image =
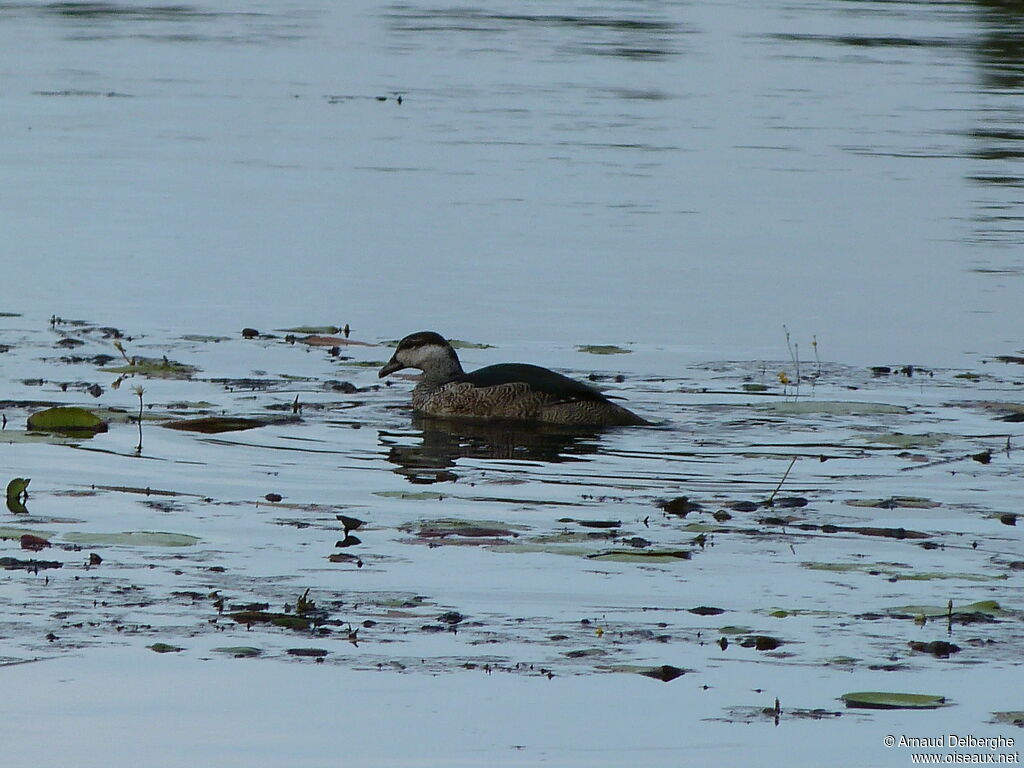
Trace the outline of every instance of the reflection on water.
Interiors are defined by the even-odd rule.
[[[410,445],[395,443],[396,433],[381,433],[381,443],[388,447],[388,460],[397,466],[395,472],[406,477],[411,483],[424,484],[458,480],[458,474],[453,471],[459,459],[511,460],[555,463],[581,461],[581,457],[599,452],[599,433],[557,425],[529,425],[510,423],[477,423],[461,420],[413,418],[412,427],[419,430],[418,443]]]
[[[980,91],[985,103],[978,116],[984,121],[969,133],[975,144],[971,155],[980,162],[978,171],[968,177],[982,193],[974,219],[975,237],[980,242],[1005,246],[1024,245],[1024,199],[1021,194],[1024,184],[1024,176],[1019,167],[1024,154],[1024,103],[1020,100],[1024,89],[1024,4],[1010,0],[975,0],[980,31],[975,38],[974,54],[978,67]],[[1019,254],[983,265],[978,271],[1024,274],[1024,261]]]
[[[647,3],[637,3],[621,8],[602,8],[600,12],[574,13],[523,13],[521,4],[514,4],[509,11],[489,10],[467,7],[425,8],[408,4],[393,5],[387,14],[392,31],[420,37],[427,34],[438,34],[474,41],[482,37],[494,40],[503,36],[511,37],[513,47],[525,52],[539,44],[560,54],[584,54],[623,57],[629,59],[659,59],[678,52],[674,39],[682,29],[681,25],[668,19],[658,6]],[[531,45],[519,47],[527,39]]]

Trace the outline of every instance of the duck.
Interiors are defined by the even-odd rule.
[[[587,427],[640,426],[651,423],[629,410],[612,402],[608,397],[589,385],[542,367],[523,363],[507,363],[488,366],[469,373],[464,371],[455,349],[441,334],[431,331],[419,331],[401,339],[392,357],[379,371],[379,379],[409,367],[423,372],[412,393],[412,408],[420,416],[485,420],[504,420]]]

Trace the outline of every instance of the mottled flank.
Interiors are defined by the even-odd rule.
[[[380,371],[381,378],[406,367],[423,370],[422,378],[412,392],[412,404],[416,412],[428,416],[452,418],[501,419],[584,426],[636,426],[650,423],[630,411],[611,402],[599,391],[585,384],[538,366],[517,363],[489,366],[468,374],[464,372],[453,347],[438,334],[431,332],[420,332],[408,336],[400,342],[392,358]]]

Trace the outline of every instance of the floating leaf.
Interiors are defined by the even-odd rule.
[[[993,722],[999,723],[1003,723],[1015,726],[1019,728],[1024,728],[1024,711],[1006,711],[1004,712],[993,712]]]
[[[950,613],[950,606],[906,605],[886,609],[885,613],[892,615],[899,615],[922,616],[929,618],[947,617]],[[958,606],[954,605],[951,614],[986,614],[992,616],[998,616],[1006,614],[997,601],[991,600],[986,600]]]
[[[855,692],[845,694],[840,697],[848,708],[890,709],[933,709],[949,705],[947,698],[942,696],[885,692]]]
[[[453,536],[457,537],[480,538],[497,538],[509,536],[515,537],[519,535],[508,525],[497,521],[481,520],[468,520],[444,518],[405,524],[399,528],[407,532],[414,532],[417,537],[429,539],[441,539]]]
[[[0,539],[5,540],[20,540],[25,534],[47,539],[53,535],[49,532],[16,528],[4,527],[0,527]]]
[[[51,431],[66,433],[85,434],[103,432],[107,431],[107,423],[93,413],[82,408],[74,407],[54,407],[30,415],[28,419],[28,428],[32,430]]]
[[[762,410],[767,410],[786,415],[800,415],[813,414],[847,416],[904,414],[909,411],[906,407],[877,403],[838,401],[780,401],[761,403],[757,407]]]
[[[197,537],[184,534],[164,532],[133,531],[116,533],[68,533],[63,535],[63,539],[72,543],[93,546],[139,546],[182,547],[193,546],[201,540]]]
[[[387,498],[397,498],[407,500],[440,500],[445,498],[444,494],[428,491],[415,492],[401,491],[382,491],[373,493],[376,496]]]
[[[182,647],[170,645],[162,642],[158,642],[146,647],[157,653],[168,653],[179,652],[184,650]]]
[[[238,417],[203,417],[164,422],[159,425],[169,429],[198,432],[208,434],[215,434],[225,432],[247,430],[266,426],[267,422],[254,419]]]
[[[622,665],[606,666],[598,667],[603,671],[638,674],[664,682],[670,682],[687,673],[693,671],[669,665],[651,666],[623,664]]]
[[[360,346],[369,347],[374,345],[369,343],[341,337],[325,335],[309,335],[295,340],[311,346],[329,347],[342,346]]]
[[[608,651],[598,648],[589,648],[585,649],[582,649],[563,652],[566,657],[575,659],[578,658],[599,657],[608,655]]]
[[[613,345],[577,345],[576,349],[580,352],[598,355],[630,354],[632,350]]]
[[[22,560],[11,557],[0,557],[0,568],[10,570],[21,569],[31,571],[36,571],[46,569],[61,568],[64,564],[58,561],[26,560]]]
[[[262,650],[258,648],[245,646],[233,646],[229,647],[219,647],[211,649],[212,652],[223,653],[238,658],[249,658],[256,657],[262,654]]]
[[[30,478],[22,478],[18,477],[11,480],[8,485],[6,491],[6,506],[12,513],[19,514],[27,514],[28,510],[24,503],[27,498],[27,487],[30,482]]]
[[[899,496],[893,496],[882,499],[849,499],[844,502],[848,505],[858,507],[893,509],[901,507],[905,508],[926,509],[936,508],[941,506],[941,504],[926,498],[919,497]]]
[[[342,329],[332,325],[324,325],[320,326],[308,325],[301,326],[290,328],[275,329],[277,332],[297,334],[335,334],[340,333]]]
[[[658,550],[610,550],[589,555],[589,559],[606,561],[627,562],[660,562],[664,563],[691,559],[692,553],[688,550]]]
[[[327,656],[329,652],[326,650],[318,648],[293,648],[286,651],[289,655],[301,657],[305,657],[322,658]]]
[[[229,614],[229,618],[240,624],[268,623],[274,626],[297,630],[308,630],[311,624],[309,619],[289,614],[250,610],[236,612]]]
[[[210,335],[192,334],[188,334],[181,337],[184,341],[207,343],[216,343],[224,341],[229,341],[230,337]]]
[[[139,375],[151,378],[174,379],[188,379],[198,372],[199,368],[169,360],[165,358],[150,358],[134,357],[128,365],[109,368],[101,368],[100,370],[106,373],[125,375]]]
[[[896,433],[887,433],[889,434],[870,435],[863,438],[866,442],[885,444],[906,450],[937,447],[952,437],[952,435],[941,433],[908,434]]]

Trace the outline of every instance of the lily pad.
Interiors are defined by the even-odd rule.
[[[184,534],[164,532],[133,531],[116,533],[70,533],[64,534],[63,539],[71,543],[94,546],[138,546],[183,547],[192,546],[199,542],[200,538]]]
[[[908,412],[907,407],[877,403],[841,401],[824,401],[803,400],[799,401],[780,401],[758,404],[758,408],[788,415],[803,415],[807,414],[845,416],[904,414]]]
[[[329,347],[352,346],[362,346],[369,347],[374,345],[361,341],[335,336],[313,334],[296,339],[300,342],[310,346]]]
[[[508,525],[502,522],[486,520],[470,520],[443,518],[405,524],[399,527],[404,531],[414,533],[417,537],[427,539],[442,539],[450,537],[485,538],[517,537],[519,535]]]
[[[47,539],[53,535],[49,532],[9,527],[0,527],[0,539],[5,540],[20,540],[22,536],[27,535],[35,536],[40,538]]]
[[[845,694],[840,697],[848,708],[891,709],[932,709],[951,705],[945,696],[884,692],[854,692]]]
[[[27,498],[27,487],[30,482],[29,478],[16,477],[11,480],[8,485],[6,491],[6,505],[9,511],[16,514],[27,514],[28,510],[24,503]]]
[[[172,379],[189,379],[200,370],[196,367],[180,363],[164,358],[152,358],[134,357],[128,365],[109,368],[101,368],[100,370],[106,373],[125,375],[139,375],[151,378]]]
[[[1015,726],[1019,728],[1024,728],[1024,711],[1006,711],[1004,712],[993,712],[993,722],[999,723],[1003,723]]]
[[[948,434],[940,433],[907,434],[899,433],[882,434],[865,436],[863,439],[868,442],[885,444],[906,450],[937,447],[953,436]]]
[[[440,500],[446,497],[444,494],[428,491],[415,492],[399,491],[381,491],[373,493],[373,495],[385,498],[397,498],[405,500]]]
[[[28,428],[32,430],[61,432],[62,433],[87,434],[107,431],[107,423],[90,411],[77,407],[54,407],[33,414],[28,417]]]
[[[297,334],[335,334],[340,333],[342,329],[332,325],[312,326],[314,325],[305,325],[291,328],[274,329],[278,332]]]
[[[230,613],[229,617],[237,623],[247,625],[261,623],[265,623],[284,628],[298,630],[307,630],[311,625],[310,620],[293,614],[277,613],[252,610]]]
[[[886,613],[892,615],[902,615],[923,616],[927,618],[934,618],[947,617],[950,613],[950,606],[906,605],[885,609]],[[991,600],[985,600],[963,605],[954,605],[952,609],[952,615],[978,613],[993,616],[998,616],[1006,614],[997,601]]]
[[[606,561],[627,562],[659,562],[664,563],[691,559],[692,553],[688,550],[658,550],[610,550],[589,555],[589,559]]]
[[[590,354],[601,355],[629,354],[633,351],[614,345],[577,345],[577,351]]]
[[[859,507],[890,509],[900,508],[929,509],[940,507],[940,503],[923,497],[893,496],[882,499],[851,499],[844,501],[847,505]]]
[[[185,341],[207,343],[215,343],[232,340],[229,337],[212,335],[192,334],[187,334],[180,337]]]
[[[649,666],[640,665],[622,664],[623,665],[606,666],[598,667],[602,671],[638,674],[664,682],[670,682],[693,670],[679,668],[671,665]]]
[[[158,642],[146,647],[157,653],[167,653],[180,652],[184,650],[182,647],[170,645],[162,642]]]
[[[159,425],[165,428],[183,431],[190,431],[208,434],[215,434],[224,432],[248,430],[265,426],[266,422],[254,419],[238,417],[199,417],[201,418],[186,419],[164,422]]]
[[[230,647],[219,647],[211,649],[212,652],[222,653],[237,658],[250,658],[262,655],[262,650],[258,648],[245,646],[232,646]]]

